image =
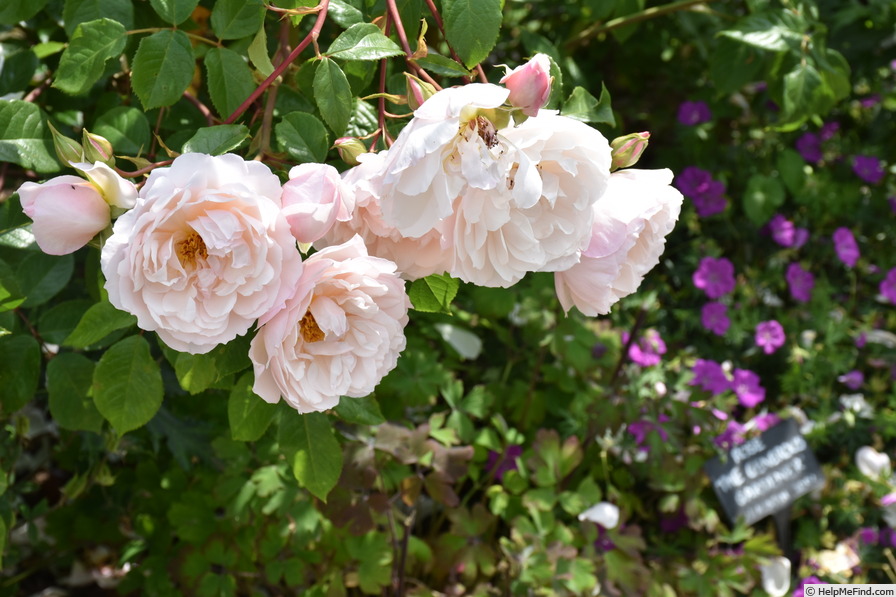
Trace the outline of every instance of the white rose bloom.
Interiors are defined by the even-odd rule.
[[[285,305],[260,318],[261,326],[251,344],[249,355],[255,371],[254,392],[269,403],[277,403],[282,396],[287,403],[301,413],[326,410],[335,406],[341,396],[360,397],[368,395],[388,372],[395,367],[399,354],[405,347],[404,327],[407,323],[410,303],[393,262],[369,256],[361,238],[357,236],[344,244],[325,248],[305,260],[302,275]]]
[[[164,342],[176,350],[202,354],[247,332],[258,317],[283,303],[301,273],[301,260],[288,224],[280,211],[281,186],[277,177],[263,164],[231,155],[213,157],[202,154],[183,154],[168,167],[154,170],[141,190],[136,206],[118,219],[102,251],[101,263],[111,304],[136,316],[140,328],[157,332]]]
[[[598,524],[607,529],[613,529],[618,525],[620,517],[620,511],[617,505],[607,502],[599,502],[578,515],[578,521],[590,521]]]
[[[385,223],[380,208],[380,197],[384,163],[389,151],[363,154],[357,158],[361,164],[343,173],[343,182],[354,193],[355,203],[351,218],[346,221],[336,221],[326,235],[314,244],[318,249],[346,242],[357,234],[363,239],[370,255],[393,261],[404,279],[412,280],[436,273],[440,274],[449,270],[453,262],[452,250],[444,244],[440,227],[435,228],[416,238],[405,237],[397,229]]]
[[[555,273],[555,288],[561,304],[566,311],[575,306],[585,315],[594,316],[608,314],[613,304],[637,290],[646,274],[658,263],[665,246],[665,238],[672,230],[679,216],[683,198],[680,192],[670,185],[674,176],[670,170],[644,170],[630,169],[612,173],[606,193],[593,207],[593,218],[590,242],[578,263],[567,270]]]
[[[772,597],[783,597],[788,594],[790,588],[791,578],[791,561],[783,556],[771,557],[768,563],[760,566],[763,590]]]
[[[863,446],[857,450],[855,457],[857,468],[866,476],[876,479],[889,476],[892,470],[890,457],[886,453],[881,453],[869,446]]]

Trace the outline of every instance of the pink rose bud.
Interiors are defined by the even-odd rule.
[[[425,82],[413,75],[405,73],[407,89],[407,101],[411,109],[416,111],[424,102],[437,92],[434,86]]]
[[[84,179],[70,175],[64,175],[50,180],[42,184],[26,182],[18,190],[23,210],[34,222],[32,229],[36,242],[44,252],[53,255],[62,255],[71,253],[84,246],[98,233],[107,227],[111,221],[109,205],[94,185]]]
[[[135,185],[130,181],[125,179],[106,164],[101,162],[97,162],[92,165],[88,163],[71,163],[70,165],[84,175],[96,188],[107,203],[112,206],[126,210],[134,207],[138,194]]]
[[[360,163],[357,157],[368,152],[366,146],[359,139],[352,137],[341,137],[335,141],[334,146],[339,154],[341,159],[347,164],[351,166],[356,166]]]
[[[101,162],[110,165],[114,165],[115,160],[114,158],[112,145],[108,140],[101,136],[90,132],[85,128],[83,131],[83,138],[82,143],[84,150],[85,161],[90,163]]]
[[[613,139],[610,144],[612,152],[612,158],[611,171],[632,166],[636,164],[648,144],[650,133],[645,131],[645,132],[634,133]]]
[[[332,227],[336,221],[347,221],[351,219],[355,201],[353,193],[343,182],[337,170],[327,164],[307,163],[292,168],[289,173],[290,179],[283,185],[282,204],[282,211],[297,242],[305,244],[315,242],[325,235]]]
[[[544,106],[550,96],[552,80],[550,73],[550,61],[547,55],[538,53],[525,64],[507,73],[499,82],[504,84],[510,91],[508,101],[511,105],[521,108],[523,113],[527,116],[535,116],[540,108]]]

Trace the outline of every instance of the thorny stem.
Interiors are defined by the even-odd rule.
[[[642,11],[613,19],[604,23],[597,22],[583,30],[565,44],[568,50],[581,45],[586,45],[591,39],[600,34],[624,26],[634,24],[670,13],[688,9],[695,5],[711,3],[718,0],[679,0],[666,5],[648,8]]]
[[[183,97],[197,108],[204,117],[209,126],[214,126],[214,118],[209,108],[193,95],[186,91],[182,95]]]
[[[281,75],[308,45],[314,42],[316,48],[316,42],[327,16],[329,4],[329,0],[321,0],[317,17],[312,29],[309,33],[302,41],[286,58],[282,63],[277,66],[274,70],[256,89],[224,122],[224,124],[231,124],[244,113],[255,100]]]

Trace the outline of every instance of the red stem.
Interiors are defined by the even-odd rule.
[[[447,44],[452,57],[455,61],[463,65],[462,61],[456,52],[447,41],[447,37],[444,26],[444,23],[438,10],[433,0],[426,0],[426,3],[436,23],[437,27],[441,33]],[[469,83],[470,79],[467,77],[463,77],[464,83]]]
[[[205,118],[208,125],[213,127],[214,123],[214,119],[210,109],[206,106],[197,98],[185,90],[183,96],[187,101],[195,106]]]
[[[115,169],[118,174],[124,177],[135,178],[148,173],[158,167],[169,165],[174,161],[170,159],[158,162],[137,170],[129,172],[116,168]]]
[[[259,86],[224,122],[226,124],[231,124],[245,112],[249,107],[289,66],[308,45],[316,41],[326,19],[329,4],[329,0],[321,0],[318,13],[317,18],[312,29],[299,45],[290,53],[282,63],[278,65],[275,69]]]

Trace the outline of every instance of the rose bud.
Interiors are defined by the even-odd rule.
[[[612,152],[612,159],[611,170],[615,170],[632,166],[637,163],[641,155],[647,147],[650,133],[645,131],[645,132],[634,133],[613,139],[610,144]]]
[[[544,106],[548,99],[551,91],[552,78],[550,74],[550,61],[547,55],[540,53],[533,57],[525,64],[507,73],[499,82],[505,85],[511,91],[508,100],[511,105],[519,107],[526,116],[535,116],[540,108]]]

